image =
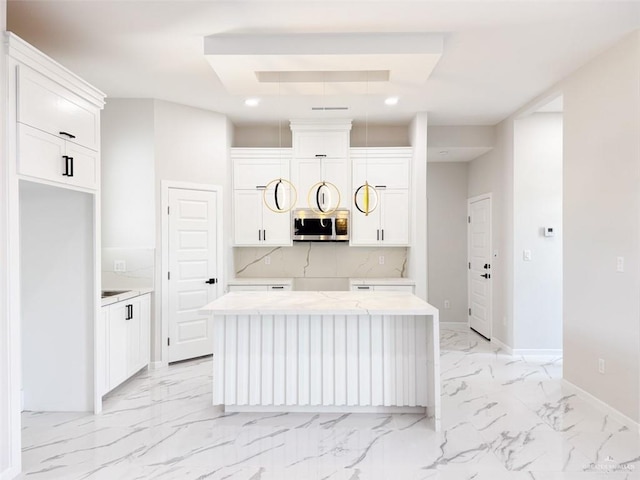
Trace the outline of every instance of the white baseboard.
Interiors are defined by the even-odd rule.
[[[491,343],[495,344],[497,346],[507,354],[509,355],[513,355],[513,349],[495,337],[491,339]]]
[[[148,366],[149,370],[157,370],[166,367],[166,365],[164,362],[160,361],[155,361],[157,362],[150,362]]]
[[[468,328],[468,323],[466,322],[440,322],[439,324],[440,326],[452,328],[453,327],[461,327]]]
[[[20,473],[20,472],[19,468],[15,467],[10,467],[10,468],[2,472],[0,472],[0,480],[11,480],[17,477]]]
[[[593,395],[567,380],[563,378],[563,383],[569,390],[573,390],[576,394],[597,408],[604,411],[614,419],[628,427],[630,429],[635,433],[640,434],[640,424]]]

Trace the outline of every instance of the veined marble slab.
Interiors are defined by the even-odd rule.
[[[231,292],[213,301],[199,311],[203,314],[230,315],[297,315],[301,314],[320,315],[324,314],[337,315],[428,315],[434,317],[434,321],[438,322],[438,309],[413,294],[406,292],[381,292],[323,291],[286,291],[282,292]]]

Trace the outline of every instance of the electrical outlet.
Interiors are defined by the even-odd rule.
[[[122,260],[115,260],[114,263],[114,272],[126,272],[126,261]]]
[[[624,257],[617,257],[616,262],[616,271],[619,272],[624,272]]]
[[[601,374],[605,374],[605,360],[601,358],[599,359],[598,360],[598,372]]]
[[[379,265],[384,265],[385,261],[385,257],[382,255],[380,256],[379,257]]]
[[[444,300],[444,308],[446,309],[450,309],[450,301],[448,300]]]
[[[265,256],[264,258],[264,262],[266,265],[270,265],[271,261],[270,256]]]

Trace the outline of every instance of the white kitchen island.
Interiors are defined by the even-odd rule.
[[[277,292],[231,292],[206,305],[201,311],[214,317],[213,405],[224,405],[226,411],[263,412],[363,412],[424,413],[431,417],[434,430],[440,429],[439,336],[438,310],[414,295],[406,292],[302,291]]]

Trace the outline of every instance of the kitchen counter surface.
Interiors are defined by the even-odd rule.
[[[408,285],[412,286],[415,285],[415,281],[411,279],[407,278],[389,277],[384,278],[350,278],[349,281],[351,285]]]
[[[241,278],[235,278],[227,282],[227,285],[286,285],[291,286],[293,282],[293,278],[267,278],[263,277],[255,278],[250,278],[245,277]]]
[[[122,290],[124,293],[107,297],[101,299],[101,306],[105,306],[109,305],[125,300],[149,293],[151,293],[155,290],[152,288],[145,288],[129,289],[129,290],[122,288],[115,288],[111,289],[103,289],[106,291],[117,291]]]
[[[433,315],[437,318],[438,310],[434,307],[413,294],[406,292],[375,292],[331,291],[284,291],[280,292],[232,292],[218,298],[201,309],[200,313],[204,314],[225,315],[272,315],[301,314],[312,315],[316,314],[361,315]]]

